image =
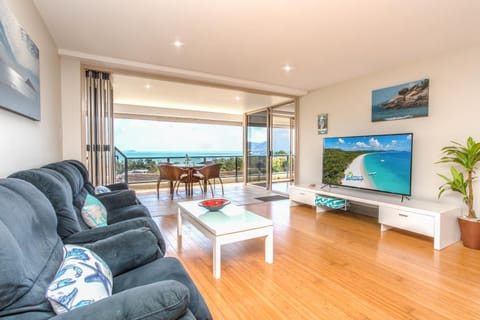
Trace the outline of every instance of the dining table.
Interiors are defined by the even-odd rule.
[[[194,176],[195,170],[204,167],[204,165],[202,164],[190,163],[179,163],[177,164],[172,164],[175,166],[184,170],[185,170],[188,175],[187,179],[184,182],[186,186],[186,195],[189,196],[193,196],[193,186],[196,181],[195,182]]]

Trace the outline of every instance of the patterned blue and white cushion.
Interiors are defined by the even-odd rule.
[[[92,251],[84,247],[73,245],[64,245],[64,259],[52,282],[48,287],[46,295],[56,314],[60,314],[76,308],[91,304],[112,295],[112,274],[110,269],[106,263],[97,255]]]
[[[108,187],[100,185],[95,187],[95,194],[100,194],[104,193],[111,192],[111,191]]]
[[[88,226],[92,228],[103,227],[107,225],[107,211],[104,205],[95,197],[89,194],[88,194],[86,198],[84,206],[82,207],[81,214],[84,221]]]

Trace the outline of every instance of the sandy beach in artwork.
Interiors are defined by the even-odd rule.
[[[369,178],[368,173],[365,169],[364,164],[364,158],[367,154],[362,154],[354,159],[346,169],[344,172],[345,176],[342,180],[342,185],[352,186],[356,187],[372,189],[373,186]]]

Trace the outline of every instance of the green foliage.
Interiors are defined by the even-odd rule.
[[[451,140],[452,144],[441,149],[443,155],[437,163],[449,163],[454,165],[450,168],[451,178],[441,174],[438,174],[441,178],[445,180],[445,183],[439,187],[439,192],[438,197],[440,198],[443,193],[448,190],[460,193],[468,207],[468,217],[472,218],[476,217],[473,207],[473,202],[474,198],[473,193],[473,181],[476,177],[474,175],[480,162],[480,142],[476,142],[472,137],[468,137],[465,145]],[[455,166],[461,168],[466,175],[466,178],[463,173],[457,170]]]
[[[115,162],[115,171],[117,175],[124,173],[124,161],[120,160],[117,159]]]
[[[338,185],[344,177],[344,172],[350,163],[358,156],[368,152],[362,151],[346,151],[338,149],[325,149],[323,156],[323,183],[327,184],[331,184]]]
[[[232,158],[224,158],[213,161],[216,163],[221,163],[222,165],[221,170],[224,171],[235,171],[235,157],[230,157]],[[240,170],[243,166],[243,160],[241,157],[237,157],[237,162],[238,168],[236,169]]]
[[[446,181],[445,183],[439,187],[439,192],[438,197],[440,198],[443,193],[447,190],[457,191],[463,195],[463,199],[466,204],[468,203],[468,195],[467,190],[468,182],[464,178],[463,173],[457,171],[456,167],[451,167],[451,178],[441,174],[437,174]]]
[[[272,171],[275,173],[288,171],[288,156],[281,156],[277,155],[273,157],[272,162]]]
[[[437,163],[451,163],[459,165],[467,171],[474,173],[480,160],[480,142],[476,142],[471,136],[467,140],[466,146],[464,146],[458,142],[452,141],[452,145],[441,148],[444,155]]]
[[[146,170],[150,173],[153,173],[157,171],[157,163],[155,160],[151,159],[138,159],[136,160],[128,160],[128,171],[139,170]]]

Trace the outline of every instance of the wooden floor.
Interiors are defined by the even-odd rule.
[[[222,247],[222,278],[214,280],[212,273],[212,243],[188,222],[184,222],[183,237],[180,244],[176,238],[176,215],[155,217],[166,239],[168,256],[178,257],[190,274],[204,297],[215,319],[429,319],[480,319],[480,252],[465,248],[459,242],[441,251],[434,251],[431,239],[395,230],[390,230],[382,234],[375,219],[342,212],[328,212],[317,215],[310,206],[290,206],[289,199],[245,206],[250,211],[272,219],[274,223],[274,263],[270,265],[264,262],[264,240],[255,239]],[[156,199],[156,194],[142,194],[143,199]]]

